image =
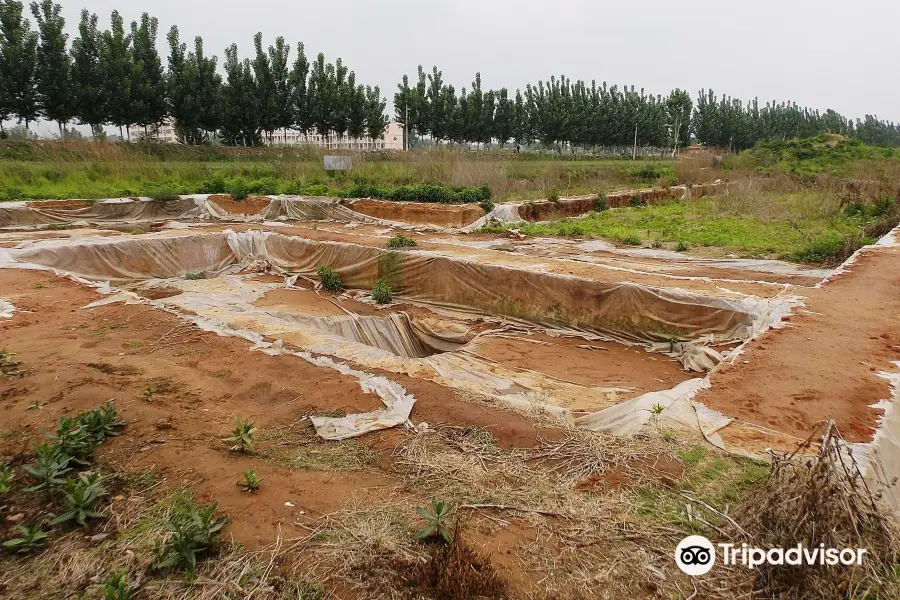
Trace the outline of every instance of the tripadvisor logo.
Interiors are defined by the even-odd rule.
[[[753,547],[743,544],[739,547],[732,543],[718,543],[718,547],[721,552],[722,564],[727,565],[738,565],[753,569],[764,564],[778,566],[811,566],[862,565],[863,558],[867,550],[860,548],[826,548],[823,544],[813,547],[806,547],[801,544],[790,548],[774,548],[766,549]],[[702,536],[692,535],[682,540],[675,549],[675,560],[678,567],[685,573],[692,576],[703,575],[710,571],[716,562],[716,548],[708,539]]]

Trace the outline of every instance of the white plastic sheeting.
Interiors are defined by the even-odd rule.
[[[3,299],[0,299],[0,318],[11,318],[15,309],[12,303]]]
[[[193,272],[216,274],[253,263],[314,277],[319,265],[331,265],[349,288],[370,289],[378,279],[386,279],[394,291],[412,299],[444,307],[479,311],[534,323],[554,329],[568,329],[610,337],[630,344],[669,340],[673,335],[686,340],[708,335],[716,342],[747,339],[761,328],[767,328],[791,307],[784,299],[770,300],[702,295],[678,289],[660,289],[629,283],[611,283],[482,263],[421,251],[396,252],[339,242],[313,240],[266,231],[229,232],[200,235],[183,234],[166,236],[34,242],[26,247],[8,250],[14,261],[43,265],[83,277],[121,281],[126,280],[178,277]]]
[[[867,476],[877,489],[885,489],[884,500],[896,513],[900,514],[900,371],[891,373],[883,372],[878,375],[890,381],[892,394],[891,398],[883,400],[873,407],[884,411],[872,442],[868,444],[857,444],[853,452],[860,452],[864,458]],[[900,361],[895,361],[894,365],[900,369]]]

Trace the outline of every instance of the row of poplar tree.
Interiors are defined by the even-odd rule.
[[[427,75],[420,65],[417,79],[412,84],[405,74],[394,97],[396,119],[416,134],[438,141],[487,144],[495,141],[502,145],[511,141],[521,145],[538,142],[547,147],[583,148],[648,146],[673,148],[688,144],[692,138],[705,145],[736,150],[750,147],[760,140],[810,137],[825,133],[836,133],[858,137],[868,144],[900,147],[900,127],[870,115],[855,122],[830,109],[823,113],[791,103],[770,102],[761,107],[757,99],[745,104],[737,99],[701,89],[695,105],[687,92],[677,88],[666,96],[649,94],[630,88],[571,81],[564,76],[516,90],[514,98],[507,89],[483,91],[480,74],[476,75],[468,91],[464,87],[458,92],[443,81],[442,73],[436,66]]]
[[[231,145],[255,145],[272,140],[275,130],[290,129],[322,136],[382,137],[386,123],[385,102],[378,86],[362,86],[340,59],[329,64],[322,53],[310,63],[300,42],[293,63],[283,37],[264,49],[261,33],[254,37],[254,58],[241,60],[235,43],[225,50],[224,77],[219,73],[217,57],[205,55],[202,38],[197,37],[190,52],[174,26],[168,33],[168,63],[165,69],[157,49],[158,21],[145,13],[127,29],[119,12],[112,11],[109,29],[100,29],[97,15],[82,10],[77,36],[70,43],[60,5],[50,0],[30,3],[36,26],[34,30],[20,0],[0,0],[0,121],[14,117],[27,126],[38,117],[59,122],[61,134],[71,121],[91,126],[96,134],[106,124],[125,129],[128,139],[135,125],[145,133],[170,116],[183,143],[201,144],[214,137]],[[873,145],[900,146],[899,126],[869,115],[855,122],[830,109],[823,113],[790,103],[747,102],[701,89],[695,104],[686,91],[677,88],[664,97],[633,88],[592,84],[555,76],[520,90],[484,90],[478,73],[468,90],[447,84],[436,66],[427,74],[420,65],[415,82],[404,76],[394,97],[395,117],[412,134],[433,140],[472,144],[534,144],[561,149],[645,146],[673,148],[696,140],[708,146],[741,150],[761,140],[808,137],[827,132],[855,136]]]
[[[180,39],[177,27],[172,27],[167,36],[170,54],[165,70],[157,48],[158,21],[146,13],[127,30],[119,12],[113,10],[109,29],[100,30],[97,15],[82,11],[77,35],[69,45],[60,5],[48,0],[31,3],[30,9],[36,23],[35,31],[18,0],[0,0],[0,121],[14,117],[27,125],[39,118],[58,122],[61,135],[71,121],[90,126],[96,135],[104,125],[117,126],[130,140],[133,126],[145,133],[171,116],[179,138],[190,145],[206,142],[214,135],[229,145],[258,145],[283,128],[321,135],[382,138],[386,126],[385,101],[378,87],[357,85],[356,75],[339,59],[329,64],[322,53],[310,63],[301,42],[291,65],[290,48],[281,37],[266,50],[260,33],[254,37],[255,58],[240,60],[235,43],[225,50],[224,77],[218,72],[217,57],[205,55],[202,38],[196,37],[191,52]]]

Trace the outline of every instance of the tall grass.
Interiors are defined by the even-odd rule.
[[[161,188],[182,194],[209,191],[220,181],[240,178],[259,193],[294,193],[310,186],[326,186],[328,190],[338,191],[362,184],[390,187],[426,184],[473,187],[488,185],[498,200],[544,198],[552,190],[570,194],[585,193],[648,184],[642,174],[648,171],[673,173],[673,161],[587,160],[566,160],[551,156],[525,157],[513,153],[473,152],[445,149],[409,152],[359,153],[340,151],[353,157],[354,165],[349,173],[327,174],[322,167],[323,150],[305,147],[247,149],[243,148],[197,147],[81,142],[0,143],[0,200],[122,197],[153,194]]]

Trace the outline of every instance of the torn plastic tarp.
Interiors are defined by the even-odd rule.
[[[12,303],[2,299],[0,299],[0,318],[11,318],[15,309]]]

